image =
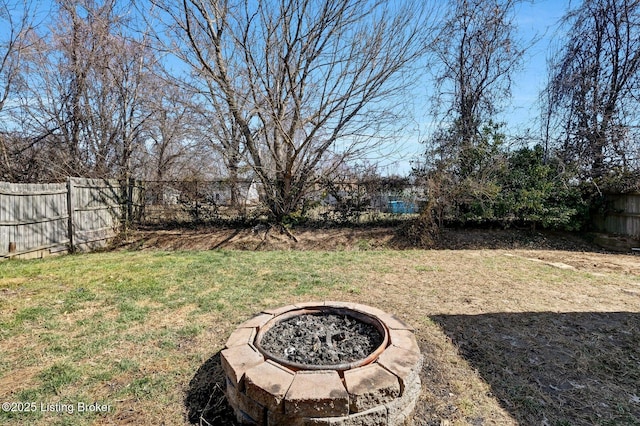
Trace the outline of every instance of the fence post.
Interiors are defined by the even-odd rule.
[[[75,250],[75,233],[73,215],[74,211],[73,198],[73,189],[74,189],[72,177],[68,177],[67,182],[67,200],[68,222],[68,232],[69,246],[69,250],[72,254]]]
[[[199,206],[199,202],[198,185],[198,181],[196,178],[195,183],[195,211],[196,221],[200,222]]]
[[[130,226],[133,221],[133,199],[134,187],[135,181],[133,177],[129,178],[128,186],[127,213],[128,218],[127,216],[128,221],[127,226]]]
[[[122,230],[126,232],[129,228],[133,220],[133,194],[135,181],[133,177],[128,177],[125,181],[123,190],[126,198],[123,213],[123,217]]]
[[[142,220],[143,212],[143,203],[141,202],[141,198],[144,190],[143,187],[143,181],[131,178],[131,198],[130,196],[131,204],[131,223],[139,224]]]

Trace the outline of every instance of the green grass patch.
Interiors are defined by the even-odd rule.
[[[165,395],[171,383],[165,376],[145,376],[143,377],[133,379],[119,395],[121,397],[132,397],[139,400],[147,400],[157,398],[164,398]]]
[[[130,301],[123,301],[118,306],[120,313],[117,321],[122,323],[137,322],[144,322],[151,308],[145,307],[141,307]]]
[[[139,371],[140,363],[135,360],[124,358],[114,362],[114,367],[120,372],[134,372]]]
[[[19,326],[29,322],[34,323],[46,320],[48,318],[51,316],[53,310],[49,307],[45,306],[33,306],[31,307],[27,307],[22,309],[15,314],[14,320],[16,325]]]
[[[177,336],[184,338],[192,338],[196,337],[204,330],[204,326],[200,324],[188,324],[177,331]]]
[[[55,364],[41,372],[37,377],[42,380],[42,391],[46,394],[59,394],[63,387],[78,381],[81,377],[81,372],[76,367],[69,363],[65,362],[61,362]]]

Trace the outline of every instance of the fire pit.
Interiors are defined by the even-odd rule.
[[[243,424],[272,425],[410,425],[415,405],[420,394],[419,370],[423,361],[411,327],[394,316],[376,308],[360,304],[340,302],[312,302],[266,310],[242,324],[231,334],[221,355],[222,366],[226,376],[226,394],[239,422]]]

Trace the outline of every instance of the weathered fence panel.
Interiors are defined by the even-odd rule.
[[[70,234],[73,248],[79,250],[90,250],[104,245],[106,241],[117,235],[123,216],[123,208],[126,198],[117,180],[84,179],[70,178],[68,183],[70,199],[68,203],[70,207],[71,219],[70,223],[73,232]]]
[[[630,236],[640,239],[640,193],[631,193],[629,194],[617,194],[608,196],[609,202],[609,208],[599,224],[600,228],[607,233]]]
[[[40,257],[51,253],[71,250],[90,250],[104,245],[119,232],[124,220],[132,220],[142,207],[143,187],[132,183],[122,186],[115,180],[69,178],[67,183],[47,184],[17,184],[0,182],[0,258],[15,257]]]
[[[607,194],[607,208],[605,213],[594,218],[594,223],[597,231],[602,233],[596,235],[594,242],[608,249],[619,251],[626,251],[640,247],[640,193],[629,193],[625,194]]]
[[[67,188],[65,184],[13,184],[0,182],[0,256],[19,256],[38,251],[48,251],[52,252],[66,250],[68,242],[68,212],[66,204],[67,198]]]

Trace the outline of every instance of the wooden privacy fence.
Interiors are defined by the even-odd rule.
[[[78,250],[90,250],[104,245],[112,238],[116,236],[124,224],[133,219],[140,211],[142,207],[143,188],[134,182],[122,185],[116,180],[69,178],[66,183],[44,184],[20,184],[0,182],[0,258],[17,257],[40,257],[51,253]]]
[[[637,251],[640,246],[640,193],[628,193],[624,194],[609,194],[606,196],[607,202],[607,210],[602,214],[594,217],[594,223],[596,230],[604,234],[597,234],[594,241],[598,244],[608,249],[620,251],[627,251],[632,250]]]
[[[611,194],[607,196],[609,202],[609,206],[608,210],[602,218],[598,221],[597,225],[602,231],[613,234],[624,235],[640,239],[640,193],[629,193],[625,194]]]

